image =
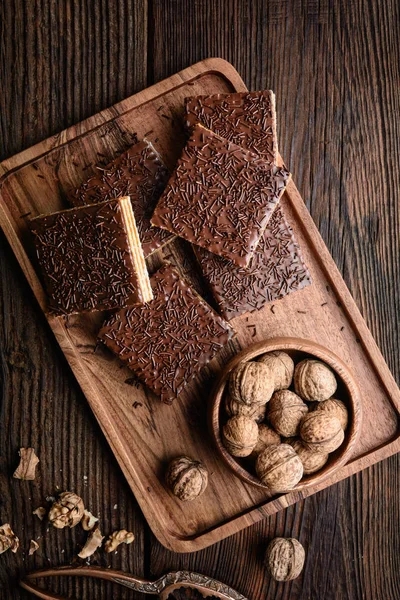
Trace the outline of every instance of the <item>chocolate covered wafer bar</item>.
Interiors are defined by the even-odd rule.
[[[231,262],[198,247],[194,248],[204,276],[218,305],[220,312],[227,321],[242,314],[261,309],[268,303],[279,299],[292,292],[300,290],[311,283],[311,278],[307,268],[304,263],[299,246],[294,237],[292,230],[283,213],[282,209],[279,205],[274,212],[247,268],[240,268]]]
[[[129,196],[115,200],[39,216],[30,221],[30,228],[33,234],[39,263],[41,268],[50,303],[50,308],[56,313],[67,314],[98,310],[121,308],[150,301],[153,296]]]
[[[133,370],[136,376],[166,403],[171,403],[184,389],[204,365],[208,363],[228,341],[232,335],[231,327],[221,319],[180,277],[177,271],[169,265],[165,265],[151,277],[151,283],[154,297],[153,301],[141,307],[136,307],[118,311],[106,321],[99,334],[99,339]]]
[[[225,258],[242,267],[247,265],[279,200],[290,177],[286,169],[271,167],[257,155],[236,145],[198,124],[194,126],[192,133],[175,170],[170,179],[155,209],[151,223]]]
[[[157,202],[167,182],[169,174],[160,157],[151,144],[146,141],[141,141],[130,148],[105,167],[97,169],[97,173],[68,195],[68,199],[73,206],[79,206],[92,204],[128,195],[130,196],[138,230],[145,258],[173,239],[172,235],[168,232],[151,226],[150,219]]]

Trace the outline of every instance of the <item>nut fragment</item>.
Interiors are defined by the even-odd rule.
[[[322,411],[314,411],[305,416],[300,426],[300,437],[309,449],[316,452],[329,453],[335,451],[342,443],[344,439],[344,432],[341,426],[339,419]]]
[[[287,444],[281,444],[268,447],[258,455],[256,462],[256,471],[257,475],[263,484],[267,486],[272,493],[282,493],[294,488],[301,479],[303,475],[303,466],[300,459],[292,447]]]
[[[315,406],[314,411],[322,411],[338,418],[341,424],[343,430],[347,430],[348,420],[348,411],[346,405],[340,400],[334,398],[330,398],[330,399],[316,403]]]
[[[306,400],[311,401],[323,401],[333,396],[337,388],[337,382],[333,371],[323,362],[316,360],[306,359],[296,365],[294,373],[294,385],[296,393]]]
[[[258,426],[258,439],[256,444],[251,454],[251,458],[255,458],[267,447],[273,445],[278,445],[282,442],[279,434],[266,424],[263,423]]]
[[[90,532],[87,539],[85,544],[81,551],[78,553],[78,557],[85,559],[93,555],[95,552],[101,545],[104,538],[101,534],[99,527],[98,526]]]
[[[166,475],[166,482],[172,493],[182,501],[192,501],[204,493],[208,483],[208,472],[206,468],[201,462],[193,460],[186,456],[180,456],[170,462]]]
[[[277,432],[285,437],[289,437],[297,435],[301,420],[308,412],[308,407],[298,395],[288,390],[282,390],[274,393],[268,406],[267,416],[272,425]]]
[[[233,399],[228,395],[225,399],[225,410],[228,416],[229,417],[238,416],[242,415],[254,419],[258,424],[264,420],[266,412],[266,405],[262,405],[252,404],[250,405],[244,404]]]
[[[43,520],[47,513],[47,510],[43,507],[41,506],[34,510],[32,514],[37,516],[40,520]]]
[[[16,553],[19,547],[19,539],[12,530],[9,524],[7,523],[0,526],[0,554],[1,554],[10,549],[14,553]]]
[[[82,499],[75,493],[66,491],[60,494],[59,498],[55,501],[50,509],[48,516],[49,520],[55,528],[74,527],[81,521],[84,511],[84,505]]]
[[[222,433],[223,443],[225,447],[231,455],[238,457],[245,457],[250,455],[258,440],[258,427],[256,422],[251,418],[243,416],[238,416],[230,418],[223,427]]]
[[[277,581],[289,581],[298,577],[303,569],[305,558],[305,552],[303,547],[295,538],[276,538],[270,542],[267,548],[265,558],[265,563],[271,576]]]
[[[229,383],[229,391],[232,398],[240,403],[248,405],[256,404],[261,405],[265,405],[270,399],[274,389],[274,385],[270,370],[267,365],[257,362],[250,361],[241,363],[231,372]]]
[[[266,365],[270,368],[274,382],[274,390],[276,391],[286,389],[290,386],[293,378],[294,368],[294,363],[291,357],[286,352],[280,351],[272,351],[260,357],[258,361]]]
[[[134,541],[134,534],[123,529],[118,531],[113,532],[109,537],[104,546],[104,550],[108,553],[115,551],[118,546],[122,543],[129,544]]]
[[[307,446],[300,439],[295,439],[288,442],[293,448],[299,457],[303,465],[304,473],[306,475],[314,473],[320,470],[327,462],[329,458],[329,453],[319,453],[312,450]]]
[[[25,480],[35,480],[35,472],[37,464],[40,462],[38,457],[37,457],[33,448],[20,448],[19,453],[20,458],[20,462],[18,466],[13,475],[14,478]]]
[[[29,556],[33,555],[39,548],[39,544],[34,540],[30,540],[30,545],[28,555],[29,553]]]
[[[82,528],[86,531],[91,531],[99,520],[98,518],[93,515],[90,511],[85,509],[82,517],[81,522]]]

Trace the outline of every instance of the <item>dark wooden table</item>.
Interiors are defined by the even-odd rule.
[[[0,158],[5,158],[203,58],[218,55],[232,61],[250,89],[270,88],[276,91],[280,148],[316,223],[393,372],[399,382],[400,310],[400,213],[399,180],[400,150],[399,3],[395,0],[269,0],[98,0],[3,0],[0,9],[1,37]],[[71,562],[84,536],[80,528],[61,532],[44,526],[30,513],[56,490],[73,489],[80,493],[95,513],[101,515],[105,533],[123,527],[135,532],[136,542],[101,562],[141,575],[156,576],[169,569],[188,568],[214,576],[230,584],[252,599],[359,599],[398,600],[400,596],[400,460],[398,455],[334,486],[245,531],[195,555],[176,555],[163,548],[153,537],[79,389],[40,312],[10,250],[1,233],[0,355],[1,359],[0,496],[0,522],[10,521],[20,536],[24,552],[0,555],[0,599],[29,598],[15,587],[18,575],[34,568]],[[301,578],[285,585],[273,583],[262,567],[262,554],[267,541],[277,535],[298,537],[307,550],[307,561]],[[81,599],[132,598],[131,593],[103,585],[69,580],[52,589]],[[34,446],[41,459],[38,477],[34,483],[12,480],[19,446]],[[30,538],[39,538],[40,549],[33,558],[26,555]]]

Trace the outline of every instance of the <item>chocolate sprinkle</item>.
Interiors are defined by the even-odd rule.
[[[141,141],[133,146],[104,168],[98,168],[98,173],[91,177],[78,188],[68,195],[68,199],[73,206],[79,206],[92,204],[128,195],[130,196],[137,226],[145,258],[173,239],[172,235],[166,231],[152,227],[150,221],[154,208],[166,184],[169,174],[160,157],[151,144],[146,141]]]
[[[161,398],[162,402],[169,403],[182,392],[185,387],[228,341],[232,335],[232,330],[180,277],[176,270],[169,265],[165,265],[151,277],[151,281],[154,297],[153,301],[142,306],[119,311],[106,321],[99,334],[99,339],[133,370],[137,377]]]
[[[119,308],[142,302],[142,296],[132,259],[128,239],[123,220],[121,208],[118,201],[108,201],[103,203],[59,212],[34,218],[29,223],[34,239],[39,263],[42,270],[45,284],[50,301],[50,309],[59,314],[68,314],[89,311]]]
[[[284,168],[269,167],[260,157],[222,138],[200,125],[196,125],[173,174],[155,209],[151,223],[167,230],[218,255],[223,256],[241,266],[247,265],[278,202],[290,175]]]
[[[292,292],[302,289],[311,283],[311,277],[303,261],[299,247],[293,235],[292,230],[283,213],[282,209],[279,205],[274,212],[267,226],[263,236],[247,268],[239,268],[231,262],[200,248],[195,249],[203,274],[208,283],[220,310],[225,319],[229,320],[244,313],[261,309],[265,304],[279,299]],[[270,309],[274,313],[274,304]]]

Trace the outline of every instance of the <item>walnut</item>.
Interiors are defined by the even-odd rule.
[[[256,422],[251,418],[243,416],[238,416],[230,418],[223,427],[222,433],[223,443],[225,447],[232,456],[241,457],[245,457],[250,455],[258,440],[258,427]]]
[[[270,399],[274,390],[274,385],[270,370],[267,365],[257,362],[242,362],[231,372],[229,383],[229,391],[232,398],[240,403],[248,405],[256,404],[261,405],[265,405]]]
[[[10,549],[14,553],[16,553],[19,547],[19,539],[12,530],[9,524],[7,523],[0,526],[0,555]]]
[[[75,493],[66,491],[60,494],[59,498],[55,501],[50,509],[48,516],[49,521],[53,524],[54,527],[61,529],[65,527],[75,527],[81,520],[84,513],[84,505],[82,499]]]
[[[335,451],[342,443],[344,439],[344,432],[341,426],[339,419],[322,411],[315,411],[308,414],[303,420],[300,426],[300,437],[309,449],[316,452],[329,453]]]
[[[135,538],[134,539],[134,534],[123,529],[118,531],[113,532],[109,537],[104,546],[104,550],[108,553],[115,551],[118,546],[122,543],[129,544],[133,542]]]
[[[85,509],[82,517],[81,522],[82,528],[86,531],[91,531],[99,520],[98,518],[94,516],[91,512]]]
[[[40,462],[38,457],[37,457],[33,448],[20,448],[19,453],[20,458],[20,462],[18,466],[13,475],[14,478],[25,480],[35,480],[35,472],[37,464]]]
[[[322,411],[338,418],[344,431],[347,429],[348,421],[348,411],[346,405],[341,401],[335,398],[330,398],[330,399],[316,403],[313,409],[315,411]]]
[[[289,581],[298,577],[303,569],[305,558],[305,552],[303,547],[295,538],[276,538],[270,542],[267,548],[265,556],[265,563],[271,576],[277,581]]]
[[[99,527],[97,527],[91,530],[89,534],[86,542],[82,550],[78,553],[78,557],[85,559],[93,555],[95,552],[101,545],[104,538],[101,534]]]
[[[294,373],[294,385],[296,393],[306,400],[311,401],[324,401],[331,397],[335,392],[337,388],[337,384],[335,376],[332,370],[325,364],[322,361],[306,359],[296,365]]]
[[[270,368],[274,382],[274,390],[276,391],[289,388],[292,382],[294,370],[294,363],[291,357],[286,352],[280,351],[273,351],[261,356],[258,360],[259,362],[266,365]]]
[[[258,423],[262,422],[264,420],[266,412],[266,405],[261,405],[253,404],[249,405],[238,402],[234,400],[228,395],[225,399],[225,410],[228,416],[229,417],[238,416],[240,415],[252,418]]]
[[[166,482],[172,493],[182,501],[192,501],[204,493],[208,483],[208,472],[206,468],[201,462],[193,460],[186,456],[181,456],[171,461],[169,465],[166,476]]]
[[[266,424],[263,423],[258,426],[258,439],[256,444],[251,454],[251,458],[255,458],[267,447],[273,445],[278,445],[282,442],[279,434]]]
[[[39,544],[34,540],[30,540],[30,545],[28,555],[29,553],[29,556],[33,555],[39,548]]]
[[[320,470],[327,462],[329,458],[329,453],[319,453],[309,449],[302,441],[303,440],[295,439],[287,442],[292,446],[296,453],[299,457],[303,465],[304,474],[306,475],[314,473]]]
[[[43,507],[41,506],[34,510],[32,514],[37,516],[40,520],[43,520],[47,513],[47,510]]]
[[[274,428],[277,432],[285,437],[289,437],[297,435],[301,419],[308,413],[308,407],[298,395],[288,390],[282,390],[274,393],[268,406],[267,417]]]
[[[268,487],[271,492],[276,493],[282,493],[294,488],[301,479],[303,475],[303,466],[300,459],[292,447],[287,444],[281,444],[268,447],[258,455],[256,462],[256,473],[262,483]]]

